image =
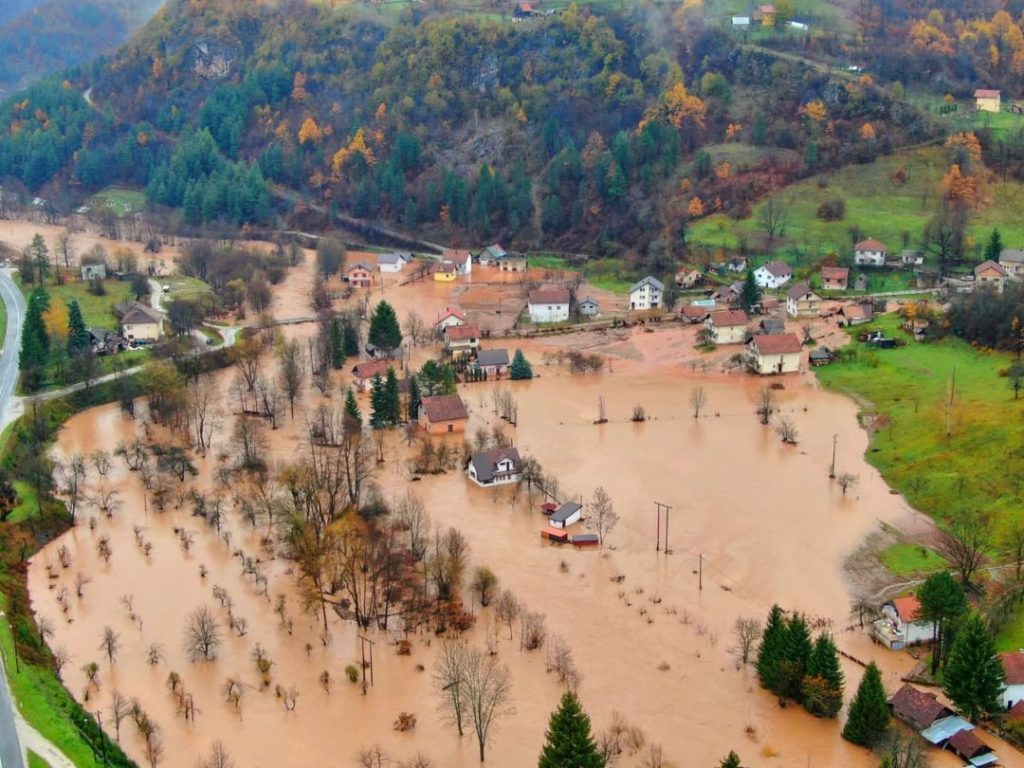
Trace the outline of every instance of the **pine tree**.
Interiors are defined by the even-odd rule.
[[[985,251],[985,257],[987,260],[998,261],[1003,249],[1003,242],[998,228],[994,228],[987,243]]]
[[[785,657],[785,649],[787,637],[787,626],[781,607],[776,604],[772,606],[761,639],[756,662],[756,668],[762,687],[780,695],[782,690],[780,669]]]
[[[755,280],[753,272],[748,269],[741,291],[739,299],[740,305],[745,311],[749,312],[756,305],[760,302],[762,295],[762,290]]]
[[[386,420],[389,425],[396,425],[402,420],[401,403],[397,376],[393,368],[389,367],[384,384],[384,403],[386,410]]]
[[[388,353],[398,349],[401,345],[402,335],[396,313],[392,306],[387,301],[381,301],[375,308],[371,317],[368,339],[371,344]]]
[[[46,328],[44,316],[49,307],[50,297],[43,286],[39,285],[30,295],[22,332],[22,341],[19,356],[19,367],[22,373],[24,387],[29,391],[35,391],[42,386],[46,365],[49,359],[50,341]]]
[[[916,594],[921,605],[916,618],[933,623],[933,640],[932,675],[937,672],[944,649],[949,647],[948,627],[966,612],[967,608],[966,596],[963,588],[947,570],[928,576]]]
[[[742,768],[739,756],[735,751],[731,751],[719,764],[718,768]]]
[[[890,713],[880,671],[872,661],[866,669],[850,708],[847,722],[842,732],[842,737],[855,744],[868,747],[877,743],[888,729]]]
[[[528,380],[533,378],[532,366],[526,358],[521,349],[516,349],[510,369],[510,376],[512,380]]]
[[[49,250],[42,235],[36,232],[29,247],[36,270],[38,274],[38,282],[42,284],[45,276],[49,273]]]
[[[343,326],[344,353],[346,356],[353,357],[359,355],[359,337],[357,329],[351,322],[345,322]]]
[[[836,647],[830,635],[824,632],[816,638],[807,668],[807,675],[803,683],[804,705],[811,714],[821,717],[836,717],[842,706],[843,685],[844,681]]]
[[[777,692],[784,696],[798,701],[802,700],[802,687],[812,653],[812,643],[809,629],[805,617],[797,612],[787,621],[783,649],[783,660],[779,668],[781,689]]]
[[[994,641],[982,617],[972,611],[957,632],[944,673],[944,691],[964,715],[973,721],[1000,709],[1000,699],[1005,680],[1004,668],[996,653]]]
[[[68,303],[68,352],[72,355],[86,349],[90,346],[91,337],[85,325],[80,306],[77,301],[73,299]]]
[[[545,743],[539,759],[538,768],[604,768],[606,760],[600,753],[592,736],[590,720],[573,692],[565,691],[559,706],[551,715]]]
[[[408,422],[416,422],[418,418],[419,407],[421,402],[421,393],[417,377],[414,375],[409,378],[409,386],[407,406],[408,412]]]
[[[361,431],[363,422],[362,415],[355,397],[353,389],[350,386],[346,391],[344,410],[344,427],[347,431],[351,430],[356,432]]]
[[[331,322],[330,344],[331,362],[334,369],[339,370],[344,366],[346,354],[343,337],[343,333],[338,319],[334,317]]]
[[[384,381],[379,374],[373,377],[371,387],[371,405],[370,426],[374,429],[380,429],[386,426],[388,422],[387,417],[388,408]]]

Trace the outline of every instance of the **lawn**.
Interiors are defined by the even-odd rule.
[[[850,231],[856,224],[865,237],[874,237],[886,243],[890,251],[897,253],[905,247],[918,248],[924,226],[937,208],[937,191],[948,166],[944,153],[940,148],[926,148],[884,156],[869,164],[855,165],[805,180],[777,192],[773,197],[789,211],[784,240],[776,239],[775,250],[793,246],[816,257],[834,251],[842,255],[851,253],[853,242]],[[1024,185],[995,180],[982,187],[985,203],[972,219],[968,234],[977,248],[981,248],[995,226],[1001,230],[1003,241],[1012,248],[1024,245],[1024,220],[1018,214],[1024,204]],[[706,217],[691,224],[689,238],[692,243],[737,248],[741,236],[749,242],[760,242],[764,235],[759,213],[767,203],[761,200],[750,218],[737,222],[722,213]],[[816,215],[818,205],[824,201],[841,198],[846,202],[843,221],[822,222]],[[906,181],[900,184],[897,180],[897,171],[906,171]]]
[[[544,269],[568,271],[580,271],[583,277],[592,285],[598,289],[618,294],[626,294],[631,286],[636,282],[636,278],[630,273],[630,269],[621,259],[609,258],[595,258],[587,260],[580,270],[570,266],[565,258],[554,254],[542,252],[528,255],[529,266]]]
[[[157,279],[161,286],[168,286],[171,290],[163,295],[166,301],[175,298],[187,298],[211,292],[212,286],[197,278],[181,275],[172,275],[163,277]]]
[[[34,752],[28,749],[28,768],[51,768],[48,762]]]
[[[948,563],[945,559],[926,547],[897,542],[879,554],[882,564],[896,576],[907,576],[919,573],[939,570]]]
[[[91,196],[87,204],[95,210],[110,209],[118,218],[144,210],[146,205],[145,193],[141,190],[111,186]]]
[[[77,300],[82,311],[86,326],[93,326],[113,330],[118,329],[118,323],[112,309],[115,304],[135,299],[130,284],[114,279],[108,279],[101,281],[106,295],[98,296],[91,293],[89,284],[79,280],[66,282],[62,285],[45,284],[52,301],[59,300],[66,304],[73,300]],[[26,296],[30,295],[35,286],[31,284],[19,283]]]

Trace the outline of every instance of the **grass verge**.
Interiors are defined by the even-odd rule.
[[[37,754],[28,749],[28,768],[51,768],[49,763]]]
[[[939,555],[925,547],[904,543],[898,541],[880,553],[879,557],[884,566],[895,575],[903,576],[926,572],[936,571],[947,565],[947,561]]]

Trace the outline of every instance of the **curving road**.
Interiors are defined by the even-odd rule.
[[[6,335],[0,348],[0,430],[12,419],[12,414],[16,415],[18,404],[14,395],[18,377],[18,362],[22,325],[26,310],[26,302],[21,292],[11,278],[13,269],[0,269],[0,298],[5,304],[7,315]]]

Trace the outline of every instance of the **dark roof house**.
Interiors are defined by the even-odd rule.
[[[929,727],[937,720],[955,714],[941,703],[933,693],[921,691],[906,683],[888,700],[894,715],[919,731]]]
[[[476,365],[478,368],[491,367],[500,367],[509,365],[509,359],[507,349],[492,349],[484,350],[482,349],[477,351]]]
[[[472,455],[469,462],[476,480],[482,485],[493,484],[496,478],[502,478],[521,471],[522,461],[518,451],[514,446],[476,453]],[[506,472],[499,469],[501,462],[506,459],[511,462],[512,469]]]

